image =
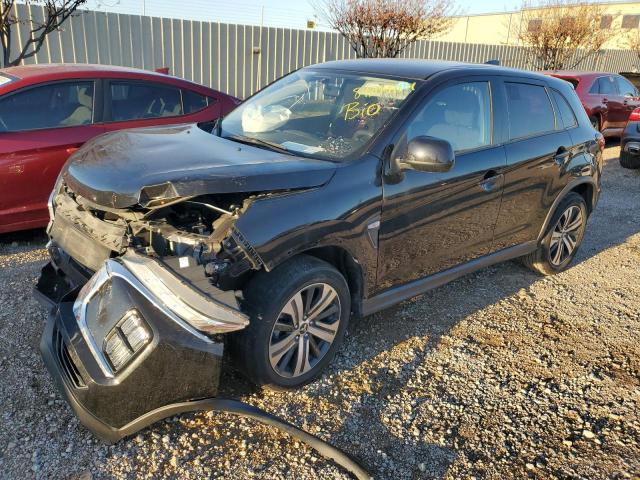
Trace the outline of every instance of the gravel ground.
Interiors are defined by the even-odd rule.
[[[339,357],[321,380],[295,393],[256,392],[234,372],[225,373],[224,383],[235,387],[225,392],[280,416],[333,443],[358,458],[376,478],[640,478],[640,172],[620,169],[617,161],[618,147],[608,147],[602,198],[591,220],[575,266],[560,275],[541,279],[514,262],[491,267],[381,313],[353,322]],[[0,237],[0,396],[2,403],[0,428],[0,476],[7,478],[349,478],[344,471],[312,450],[276,430],[251,421],[219,413],[187,414],[164,421],[112,447],[101,444],[79,424],[52,384],[38,353],[38,343],[46,313],[31,297],[31,289],[46,258],[42,231]]]

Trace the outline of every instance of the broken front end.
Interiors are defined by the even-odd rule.
[[[83,424],[103,439],[113,442],[173,413],[177,403],[214,396],[217,392],[224,347],[224,334],[242,329],[248,324],[248,317],[241,311],[235,291],[251,271],[260,268],[260,259],[242,240],[242,235],[235,228],[235,221],[254,198],[249,194],[210,195],[172,199],[148,189],[135,206],[124,209],[101,206],[74,192],[60,180],[50,199],[51,220],[48,230],[51,239],[48,245],[51,261],[44,268],[36,289],[39,297],[52,308],[40,346],[47,367]]]

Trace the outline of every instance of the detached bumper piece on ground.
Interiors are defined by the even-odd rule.
[[[197,332],[174,311],[197,318],[198,310],[181,310],[185,305],[175,291],[176,281],[170,290],[161,280],[171,274],[155,261],[132,256],[126,259],[110,260],[87,281],[83,269],[67,257],[63,251],[51,245],[52,258],[57,258],[60,265],[49,264],[44,267],[36,291],[40,300],[52,307],[41,341],[41,351],[46,365],[55,382],[82,423],[103,441],[113,443],[169,416],[191,411],[218,410],[252,418],[262,423],[274,426],[309,445],[344,468],[358,478],[370,478],[365,470],[346,454],[319,439],[276,417],[242,402],[216,398],[223,354],[223,341]],[[210,321],[219,322],[221,329],[231,330],[244,327],[247,317],[237,309],[204,297]],[[76,285],[84,278],[86,282],[80,290]]]

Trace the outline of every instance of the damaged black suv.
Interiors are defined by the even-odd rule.
[[[367,315],[490,264],[520,257],[533,269],[546,275],[564,270],[574,258],[599,195],[602,137],[593,129],[571,86],[562,80],[496,66],[407,60],[338,61],[304,68],[277,81],[243,103],[209,133],[195,124],[122,131],[100,137],[82,147],[64,167],[50,199],[50,263],[44,268],[36,290],[53,308],[41,342],[45,362],[83,423],[105,439],[116,440],[162,416],[176,412],[184,402],[216,395],[225,346],[233,362],[256,384],[277,388],[296,388],[312,380],[328,365],[339,346],[351,317]]]

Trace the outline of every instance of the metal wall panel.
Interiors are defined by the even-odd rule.
[[[331,60],[356,58],[346,39],[336,33],[294,29],[227,24],[88,11],[81,11],[67,22],[60,31],[49,34],[38,54],[25,60],[25,64],[68,62],[113,64],[149,69],[168,67],[172,74],[210,86],[244,99],[274,80],[289,72],[307,65]],[[517,68],[536,69],[536,64],[527,48],[514,46],[458,43],[425,40],[414,43],[402,53],[400,57],[481,62],[497,58],[503,65]],[[633,52],[621,50],[604,50],[583,60],[578,69],[615,72],[636,70],[639,60]],[[33,18],[37,21],[44,18],[44,7],[31,4],[19,4],[16,9],[20,19]],[[19,45],[28,37],[30,28],[28,21],[17,26],[13,49],[14,56]]]

